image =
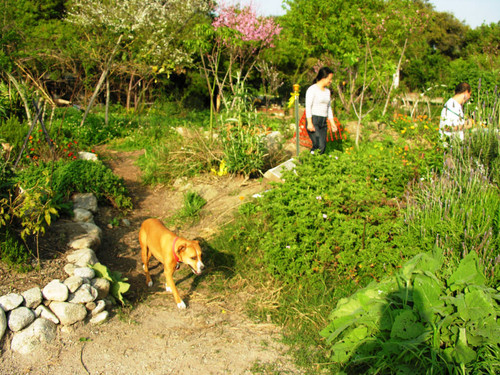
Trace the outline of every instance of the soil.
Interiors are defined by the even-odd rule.
[[[100,262],[127,277],[131,287],[126,297],[132,305],[125,308],[114,306],[109,320],[101,326],[81,323],[72,326],[59,328],[56,340],[39,351],[23,357],[10,349],[11,332],[6,333],[0,344],[0,374],[48,374],[52,375],[83,374],[103,374],[110,375],[143,374],[161,375],[166,374],[302,374],[302,370],[295,366],[288,352],[289,348],[280,342],[282,335],[281,328],[269,322],[250,318],[244,311],[256,295],[266,295],[266,289],[229,273],[225,276],[209,274],[215,266],[209,259],[204,259],[208,269],[203,276],[196,277],[184,266],[174,275],[182,297],[188,306],[187,310],[178,310],[171,295],[165,292],[161,265],[151,260],[153,287],[146,286],[139,253],[138,232],[141,222],[150,216],[168,220],[182,205],[184,193],[187,189],[198,192],[208,200],[198,223],[173,229],[181,236],[191,239],[199,239],[203,245],[226,223],[231,221],[234,210],[252,196],[268,188],[264,182],[229,176],[223,178],[210,176],[178,182],[172,187],[148,187],[141,184],[139,168],[134,163],[141,152],[117,152],[105,149],[100,150],[101,156],[117,175],[122,177],[134,203],[134,209],[125,218],[130,223],[123,223],[118,212],[111,207],[101,207],[95,217],[96,224],[103,230],[103,241],[97,253]],[[17,273],[0,265],[0,296],[9,292],[22,292],[34,286],[42,287],[53,278],[65,279],[64,239],[58,237],[57,231],[49,230],[40,243],[41,271],[26,273]],[[215,281],[224,287],[214,287]]]

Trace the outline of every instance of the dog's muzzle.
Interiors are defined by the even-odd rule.
[[[203,263],[200,260],[197,265],[197,269],[196,269],[192,267],[191,268],[194,274],[199,275],[202,273],[205,267]]]

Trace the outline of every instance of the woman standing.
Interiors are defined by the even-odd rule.
[[[319,71],[313,83],[306,92],[306,109],[305,107],[307,125],[306,128],[312,143],[311,154],[318,150],[320,154],[325,153],[327,132],[327,119],[329,119],[332,126],[332,132],[338,131],[333,118],[333,113],[331,107],[331,95],[328,87],[332,84],[333,72],[327,67],[322,67]]]

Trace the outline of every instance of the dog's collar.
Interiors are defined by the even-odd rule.
[[[174,258],[176,261],[176,263],[179,263],[179,258],[175,251],[175,245],[178,238],[179,237],[175,237],[175,240],[174,238],[172,249]]]

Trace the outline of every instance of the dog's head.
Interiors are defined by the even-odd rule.
[[[178,255],[181,262],[190,266],[192,270],[196,275],[200,275],[204,268],[202,261],[202,251],[198,241],[194,240],[191,241],[187,240],[181,242],[178,247],[177,250]]]

